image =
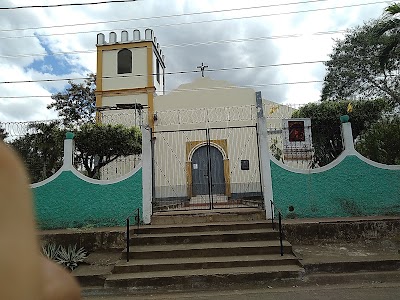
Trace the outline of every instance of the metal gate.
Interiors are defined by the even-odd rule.
[[[257,207],[262,208],[263,204],[258,141],[258,132],[256,126],[218,128],[187,130],[165,131],[153,132],[153,211],[205,209],[212,209]]]

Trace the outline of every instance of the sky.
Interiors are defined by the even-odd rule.
[[[217,80],[225,80],[237,86],[249,87],[262,92],[263,98],[279,103],[298,105],[318,101],[326,72],[323,62],[328,59],[336,39],[343,38],[345,30],[381,16],[383,11],[391,2],[375,0],[251,0],[243,1],[221,0],[140,0],[126,2],[40,8],[2,9],[21,6],[103,2],[107,0],[1,0],[0,8],[0,122],[30,121],[56,119],[57,113],[45,107],[51,102],[51,94],[64,90],[68,84],[66,78],[78,80],[91,72],[96,72],[96,37],[98,33],[105,33],[108,40],[108,32],[115,31],[119,37],[122,30],[128,30],[131,40],[133,30],[152,28],[165,56],[166,72],[175,73],[166,76],[166,91],[170,91],[201,76],[197,68],[203,61],[209,67],[204,76]],[[235,68],[236,70],[217,71],[223,68]],[[176,74],[181,71],[190,73]]]

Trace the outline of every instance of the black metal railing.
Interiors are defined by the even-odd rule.
[[[280,210],[278,208],[278,228],[279,232],[280,248],[280,253],[282,257],[284,255],[283,240],[282,218],[282,214]],[[271,213],[271,217],[272,229],[275,230],[275,222],[274,220],[275,214],[274,212],[275,208],[273,200],[270,200]]]
[[[271,213],[271,217],[272,229],[275,230],[274,214],[274,204],[273,200],[270,200]]]
[[[133,214],[129,215],[126,219],[126,261],[129,262],[130,250],[130,219],[131,217],[135,217],[135,220],[137,227],[139,233],[140,221],[140,208],[137,208],[134,212]]]
[[[280,245],[280,253],[282,257],[284,253],[283,252],[284,248],[283,250],[283,239],[282,222],[282,215],[280,211],[278,211],[279,221],[279,229]]]

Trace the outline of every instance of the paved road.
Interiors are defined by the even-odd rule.
[[[280,288],[244,290],[237,290],[233,289],[229,291],[209,291],[186,293],[169,293],[141,294],[137,293],[132,295],[122,296],[92,296],[84,297],[85,300],[133,300],[137,299],[150,300],[169,300],[173,299],[196,300],[214,299],[221,300],[258,300],[263,299],[286,300],[359,300],[396,300],[400,299],[400,284],[394,284],[352,285],[341,285],[306,287]]]

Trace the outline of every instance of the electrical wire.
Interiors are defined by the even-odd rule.
[[[0,7],[0,10],[14,10],[23,9],[42,8],[53,8],[58,7],[75,6],[79,6],[96,5],[103,4],[120,3],[124,3],[142,1],[144,0],[108,0],[106,1],[91,2],[85,3],[66,3],[62,4],[44,5],[36,5],[24,6],[4,7]]]
[[[73,24],[55,25],[49,26],[33,27],[10,29],[0,29],[0,32],[20,31],[25,30],[50,29],[56,28],[73,27],[78,26],[93,25],[115,23],[133,21],[152,20],[156,19],[171,18],[191,16],[207,14],[216,13],[229,12],[255,9],[275,7],[303,4],[319,2],[325,2],[331,0],[312,0],[308,1],[305,1],[286,3],[247,7],[217,10],[190,13],[178,14],[166,15],[150,17],[144,17],[132,19],[124,19],[114,20],[95,22],[77,23]]]
[[[208,69],[204,71],[206,72],[231,71],[238,70],[251,69],[264,68],[285,66],[298,65],[308,64],[323,63],[327,61],[321,60],[315,61],[309,61],[297,62],[285,63],[262,65],[252,66],[236,67],[224,68]],[[29,80],[11,81],[0,81],[0,84],[11,84],[26,83],[49,82],[69,81],[80,80],[86,80],[90,77],[76,77],[74,78],[68,78],[46,79]],[[102,79],[124,78],[139,77],[152,76],[156,76],[158,73],[152,73],[150,74],[136,74],[130,75],[108,76],[103,76]],[[182,71],[168,72],[164,72],[165,75],[171,75],[184,74],[197,73],[202,72],[199,70],[192,70],[188,71]]]
[[[285,12],[266,14],[249,16],[225,18],[221,19],[216,19],[197,21],[186,22],[165,24],[153,24],[150,26],[137,26],[137,29],[144,29],[149,27],[156,28],[168,27],[190,25],[194,25],[208,23],[216,22],[233,21],[254,18],[277,16],[292,14],[313,12],[329,10],[344,8],[356,7],[377,4],[386,3],[386,1],[378,1],[376,2],[367,3],[348,5],[340,6],[325,8],[313,9],[297,11]],[[104,31],[106,30],[98,30],[96,31],[80,31],[60,33],[44,34],[25,35],[17,36],[6,36],[0,37],[0,39],[21,38],[34,38],[41,37],[60,36],[82,34],[87,34],[94,33],[100,31]],[[125,29],[112,29],[107,31],[121,31]]]
[[[203,92],[209,90],[224,90],[236,88],[244,89],[245,88],[252,88],[259,87],[274,86],[291,85],[300,84],[321,83],[324,81],[320,80],[311,80],[309,81],[286,82],[275,83],[257,84],[237,86],[219,87],[206,88],[192,89],[181,89],[167,90],[164,92]],[[52,95],[35,95],[13,96],[1,96],[0,94],[0,99],[14,99],[37,98],[51,98]]]
[[[318,36],[335,34],[347,32],[344,30],[339,30],[337,31],[332,31],[318,32],[306,34],[292,34],[276,36],[258,37],[238,39],[234,39],[214,41],[198,42],[194,43],[174,44],[170,44],[162,47],[162,49],[165,49],[177,47],[191,47],[200,46],[215,45],[227,43],[232,43],[249,42],[258,41],[271,40],[285,38],[298,38],[309,35],[318,35]],[[62,55],[71,55],[90,54],[96,52],[96,49],[91,49],[87,50],[76,51],[64,52],[42,53],[31,54],[5,55],[0,55],[0,58],[10,58],[33,57],[55,56]]]

